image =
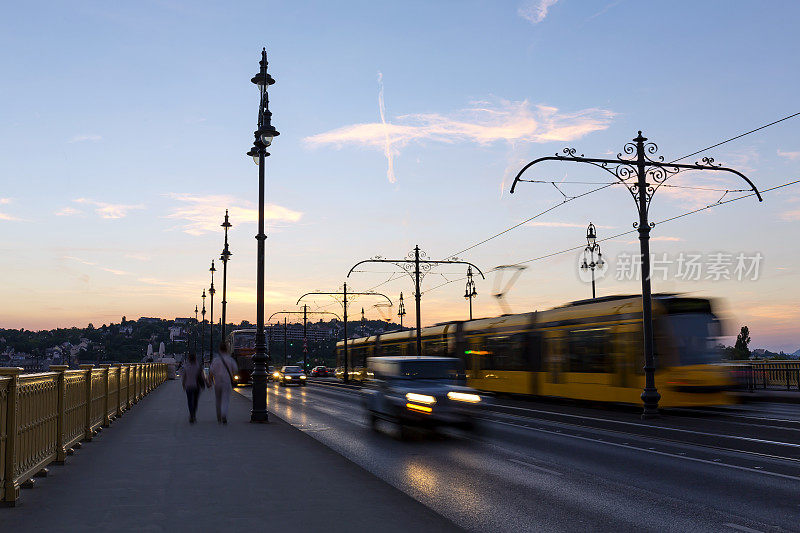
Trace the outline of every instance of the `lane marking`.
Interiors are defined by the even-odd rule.
[[[752,473],[762,474],[800,482],[800,477],[793,476],[764,470],[758,470],[753,468],[712,461],[684,456],[672,453],[655,450],[649,450],[645,448],[600,440],[588,437],[559,432],[538,428],[528,427],[501,421],[483,418],[482,420],[505,425],[571,438],[619,447],[649,453],[690,461],[719,466],[735,469]]]
[[[748,533],[764,533],[763,531],[754,529],[744,526],[732,523],[724,523],[723,525],[736,530]]]
[[[552,470],[536,465],[521,460],[513,459],[508,459],[508,461],[521,465],[553,475],[561,476],[564,475],[560,472]]]

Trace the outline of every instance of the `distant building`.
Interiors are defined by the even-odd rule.
[[[163,320],[159,318],[147,317],[140,317],[137,321],[137,323],[144,324],[159,324]]]

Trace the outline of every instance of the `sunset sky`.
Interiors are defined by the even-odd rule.
[[[486,281],[477,280],[476,317],[503,313],[492,294],[505,284],[491,268],[533,259],[505,298],[513,313],[546,308],[592,295],[579,270],[580,251],[549,255],[585,243],[585,226],[593,221],[601,238],[631,230],[637,214],[629,193],[616,186],[568,202],[510,232],[460,254],[462,250],[597,185],[524,183],[510,196],[511,179],[526,162],[573,146],[586,156],[613,157],[641,130],[669,161],[800,111],[796,26],[800,13],[798,2],[709,2],[559,1],[253,2],[165,2],[17,2],[5,8],[0,33],[2,120],[0,127],[0,270],[4,278],[0,327],[36,329],[117,322],[122,318],[191,316],[210,280],[209,266],[222,249],[224,210],[230,209],[229,319],[255,321],[257,168],[247,155],[256,121],[258,90],[248,81],[256,73],[262,45],[269,51],[273,123],[279,131],[266,164],[268,216],[266,313],[290,309],[305,291],[338,289],[353,263],[375,256],[403,257],[417,244],[435,260],[457,255],[487,271]],[[654,291],[681,292],[718,299],[731,333],[749,324],[754,346],[793,352],[800,347],[798,283],[799,184],[766,193],[762,204],[750,197],[654,227],[652,252],[673,262],[667,279],[654,278]],[[689,164],[707,155],[746,174],[763,190],[800,178],[800,116],[684,160]],[[653,199],[650,218],[657,222],[741,194],[746,185],[730,174],[689,172],[676,175]],[[424,279],[423,323],[467,317],[462,267],[438,267]],[[639,281],[616,276],[639,243],[634,233],[600,243],[610,269],[598,283],[598,294],[639,293]],[[414,323],[411,282],[379,264],[350,275],[352,290],[378,289],[395,300],[402,290],[406,299],[406,324]],[[530,179],[608,183],[610,176],[593,167],[553,163],[532,168]],[[680,256],[701,254],[704,268],[699,281],[674,276]],[[737,255],[763,257],[756,280],[735,278]],[[355,303],[351,312],[377,319],[396,315],[368,299]],[[730,279],[706,279],[715,254],[731,257]],[[336,304],[319,297],[313,308],[336,311]]]

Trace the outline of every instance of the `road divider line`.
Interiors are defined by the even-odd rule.
[[[528,467],[529,468],[544,472],[553,475],[561,476],[564,475],[560,472],[549,469],[536,465],[521,460],[513,459],[507,459],[511,462]]]
[[[511,426],[534,431],[592,442],[650,453],[684,460],[725,467],[757,474],[762,474],[800,482],[800,477],[746,467],[708,460],[683,456],[673,453],[654,450],[650,450],[646,448],[607,441],[603,441],[598,439],[566,433],[554,431],[490,419],[482,419],[499,424]]]
[[[763,531],[754,529],[744,526],[732,523],[725,523],[723,525],[736,530],[748,533],[764,533]]]

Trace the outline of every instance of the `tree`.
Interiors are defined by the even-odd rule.
[[[740,333],[737,335],[737,339],[733,349],[733,359],[740,360],[745,360],[749,359],[751,352],[748,346],[751,340],[749,333],[749,327],[745,325],[741,329]]]

